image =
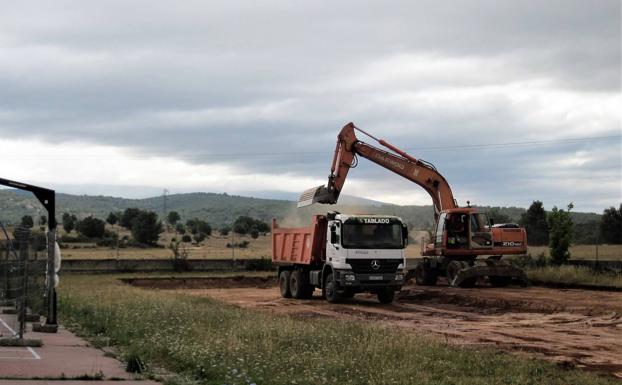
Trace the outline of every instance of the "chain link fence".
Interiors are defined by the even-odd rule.
[[[2,330],[2,337],[10,337],[22,339],[25,332],[27,322],[39,321],[40,317],[46,314],[49,301],[47,301],[47,278],[46,280],[48,257],[48,233],[43,229],[33,229],[25,226],[7,227],[0,221],[0,303],[2,312],[8,315],[2,318],[2,326],[7,330]],[[15,316],[7,316],[11,314],[15,314]]]

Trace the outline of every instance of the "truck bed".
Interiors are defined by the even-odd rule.
[[[274,218],[272,221],[272,262],[275,264],[298,264],[309,265],[322,263],[325,259],[325,247],[327,228],[327,218],[323,215],[317,215],[313,217],[312,223],[309,227],[289,228],[280,228]]]

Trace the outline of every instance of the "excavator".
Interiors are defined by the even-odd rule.
[[[503,255],[522,254],[527,253],[527,241],[525,229],[515,224],[495,224],[487,217],[486,213],[480,212],[467,201],[467,207],[459,207],[448,182],[433,164],[413,157],[385,140],[379,139],[357,127],[351,122],[343,127],[338,136],[327,184],[304,191],[299,198],[298,207],[303,207],[314,203],[327,204],[336,204],[350,169],[358,165],[358,157],[363,157],[419,185],[432,197],[436,227],[430,244],[422,244],[421,259],[414,269],[408,271],[406,277],[414,277],[417,284],[428,286],[435,285],[440,275],[445,275],[451,287],[472,287],[486,278],[492,286],[501,287],[515,282],[524,286],[528,284],[525,272],[502,260]],[[359,140],[356,135],[357,131],[371,138],[387,150],[381,149]]]

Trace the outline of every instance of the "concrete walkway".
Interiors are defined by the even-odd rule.
[[[89,346],[87,342],[61,327],[57,333],[42,333],[32,332],[29,324],[24,338],[41,339],[43,343],[42,347],[0,347],[0,385],[7,385],[18,384],[23,385],[56,384],[56,379],[63,380],[61,385],[70,385],[86,383],[93,385],[93,381],[66,381],[75,378],[100,378],[104,380],[126,380],[122,384],[136,383],[142,385],[159,384],[153,381],[141,380],[126,372],[123,364],[115,359],[104,355],[103,351]],[[16,322],[16,315],[0,314],[0,337],[4,338],[14,335]],[[108,383],[108,381],[97,381],[98,385]]]

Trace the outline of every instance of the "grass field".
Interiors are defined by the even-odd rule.
[[[572,266],[546,266],[548,267],[526,269],[529,280],[536,284],[558,284],[571,286],[582,285],[602,286],[605,287],[622,288],[622,274],[602,273],[595,272],[589,268]]]
[[[571,259],[587,259],[591,260],[593,259],[608,260],[622,260],[622,245],[574,245],[570,247]],[[529,246],[528,251],[532,257],[535,257],[542,253],[547,256],[549,255],[549,250],[547,246]]]
[[[454,384],[617,384],[615,380],[590,372],[561,368],[543,361],[501,353],[495,350],[448,345],[439,340],[364,323],[319,319],[301,319],[275,316],[236,308],[213,300],[160,291],[149,291],[120,284],[113,276],[69,276],[62,277],[60,291],[60,313],[62,323],[81,333],[111,342],[125,359],[140,360],[149,368],[164,368],[177,375],[167,383],[235,384]]]

